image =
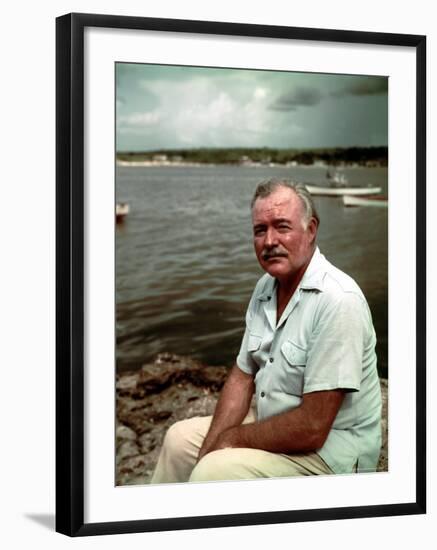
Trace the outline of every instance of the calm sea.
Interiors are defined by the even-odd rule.
[[[256,281],[262,273],[253,251],[249,204],[257,182],[272,177],[286,177],[297,181],[317,183],[325,182],[326,169],[322,167],[247,167],[225,166],[178,167],[117,167],[116,183],[117,201],[130,203],[130,213],[123,224],[116,227],[117,368],[121,371],[137,368],[161,351],[193,356],[210,365],[233,365],[244,329],[245,310]],[[320,250],[332,263],[352,276],[362,288],[370,305],[378,338],[377,350],[380,374],[387,377],[388,295],[388,209],[358,207],[346,209],[339,198],[315,197],[321,220],[318,239]],[[387,168],[351,168],[342,170],[351,184],[378,185],[387,193]]]

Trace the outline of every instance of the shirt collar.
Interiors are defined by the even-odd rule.
[[[308,266],[298,286],[298,289],[311,290],[316,290],[323,291],[323,278],[326,271],[325,262],[326,264],[326,259],[321,253],[317,246]],[[261,301],[267,301],[271,299],[273,294],[275,291],[276,279],[270,276],[264,286],[263,291],[256,297]]]
[[[323,279],[326,272],[326,259],[321,253],[317,246],[309,264],[298,287],[307,290],[316,290],[323,291]]]
[[[275,291],[276,282],[275,278],[269,275],[265,285],[264,286],[263,290],[257,297],[258,300],[263,301],[269,301],[272,297]]]

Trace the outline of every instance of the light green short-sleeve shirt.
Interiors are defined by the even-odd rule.
[[[317,248],[297,289],[277,324],[276,280],[267,273],[258,281],[247,310],[245,333],[236,363],[243,372],[255,375],[257,412],[260,420],[291,410],[300,405],[303,393],[344,388],[347,392],[325,443],[317,452],[335,473],[362,472],[375,471],[381,448],[381,392],[376,366],[377,361],[375,351],[376,337],[369,308],[362,292],[353,279],[329,263]]]

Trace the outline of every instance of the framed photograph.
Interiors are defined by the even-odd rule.
[[[414,514],[426,512],[425,292],[426,44],[425,36],[243,24],[70,13],[56,19],[57,218],[56,530],[70,536],[79,536]],[[313,197],[320,221],[316,249],[357,282],[366,297],[376,336],[377,375],[382,392],[381,451],[375,467],[349,470],[327,464],[334,475],[267,475],[254,479],[238,478],[204,482],[156,482],[156,468],[167,429],[178,420],[211,415],[231,366],[242,353],[246,311],[254,288],[262,273],[254,253],[250,204],[258,183],[273,180],[301,183]],[[347,457],[347,440],[335,451]],[[294,356],[306,351],[295,342]]]

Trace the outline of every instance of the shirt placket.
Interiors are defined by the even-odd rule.
[[[274,388],[276,383],[274,372],[276,367],[275,363],[279,361],[278,353],[280,353],[278,349],[278,342],[280,342],[284,326],[290,316],[300,300],[300,289],[297,289],[292,298],[287,305],[278,323],[276,323],[277,309],[276,290],[273,296],[269,296],[264,306],[264,311],[272,331],[272,339],[268,356],[264,366],[267,370],[263,379],[263,388],[261,389],[260,396],[263,399],[267,398]]]
[[[263,311],[265,320],[264,323],[264,330],[267,331],[267,338],[271,341],[264,364],[261,367],[263,372],[260,382],[261,385],[259,395],[261,401],[258,406],[262,408],[266,406],[265,400],[268,395],[269,375],[268,370],[269,361],[274,343],[275,338],[276,316],[276,293],[273,289],[270,294],[266,296],[263,302]]]

